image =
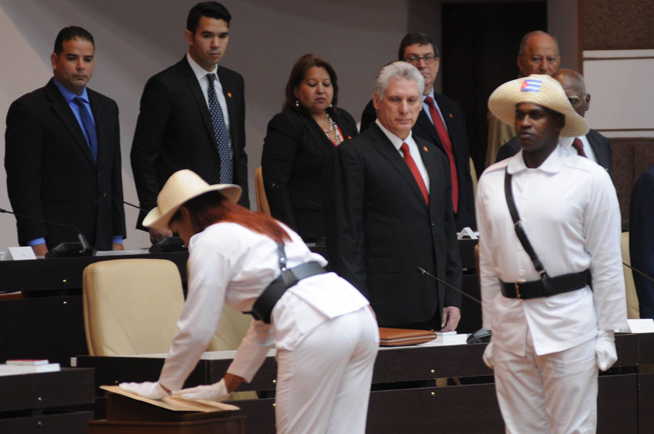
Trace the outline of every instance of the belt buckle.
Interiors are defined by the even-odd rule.
[[[516,295],[517,298],[519,299],[523,298],[521,296],[520,290],[520,286],[518,282],[514,282],[514,287]]]

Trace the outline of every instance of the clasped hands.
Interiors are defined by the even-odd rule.
[[[172,396],[178,396],[183,398],[203,400],[224,401],[229,397],[230,393],[227,389],[224,379],[222,379],[218,382],[210,385],[203,385],[191,388],[183,389],[172,392]],[[120,383],[119,386],[122,389],[149,399],[160,400],[171,394],[167,391],[157,382],[149,382],[135,383]]]

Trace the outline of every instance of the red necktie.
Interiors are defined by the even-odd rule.
[[[578,155],[583,157],[587,157],[587,156],[584,151],[582,142],[579,137],[575,138],[572,144],[572,145],[576,150]]]
[[[450,167],[451,187],[452,204],[454,213],[458,213],[459,185],[455,158],[453,152],[453,147],[445,126],[437,110],[433,99],[429,96],[425,98],[425,102],[429,107],[431,117],[438,136],[448,158]]]
[[[407,143],[403,143],[400,149],[403,154],[404,159],[412,174],[423,196],[424,200],[427,205],[429,204],[429,194],[425,185],[424,180],[417,167],[409,151]]]

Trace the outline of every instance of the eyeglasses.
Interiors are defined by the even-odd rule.
[[[413,64],[418,64],[422,59],[426,64],[430,64],[435,61],[437,57],[433,54],[427,54],[423,56],[413,55],[406,56],[405,60],[410,63]]]

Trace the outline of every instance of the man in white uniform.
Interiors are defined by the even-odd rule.
[[[484,361],[494,369],[497,394],[507,433],[594,433],[596,429],[597,385],[598,369],[607,370],[617,359],[613,333],[626,327],[626,307],[620,248],[620,217],[616,193],[608,174],[602,167],[586,158],[579,157],[567,140],[563,145],[559,138],[585,135],[588,130],[585,120],[574,111],[559,83],[547,75],[533,75],[504,83],[490,95],[489,110],[503,122],[515,125],[522,149],[519,153],[488,168],[479,181],[476,206],[480,237],[480,265],[484,326],[493,330],[493,338],[484,355]],[[517,217],[510,213],[511,194]]]

